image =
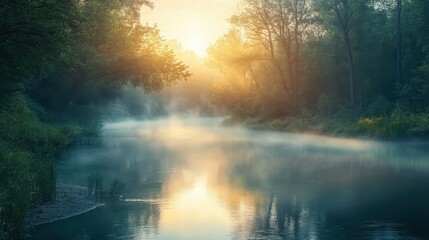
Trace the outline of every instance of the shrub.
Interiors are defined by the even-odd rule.
[[[413,137],[411,136],[420,137],[429,136],[429,116],[426,114],[413,114],[408,112],[401,107],[397,107],[394,111],[390,116],[386,116],[367,118],[363,118],[359,120],[357,124],[361,132],[374,136],[379,137]]]

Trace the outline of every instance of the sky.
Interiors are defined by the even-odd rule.
[[[142,23],[152,25],[156,24],[160,30],[162,35],[167,39],[176,39],[182,46],[185,49],[193,51],[201,57],[205,57],[205,51],[210,44],[215,42],[220,37],[228,31],[229,25],[227,21],[236,11],[239,0],[152,0],[155,7],[154,9],[144,8],[142,11]]]

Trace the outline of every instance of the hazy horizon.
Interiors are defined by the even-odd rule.
[[[152,9],[146,7],[142,8],[142,23],[152,25],[157,25],[161,32],[161,35],[168,39],[175,39],[182,45],[184,49],[193,51],[201,57],[205,56],[205,51],[208,46],[228,31],[229,27],[228,19],[236,12],[239,0],[207,0],[203,1],[195,0],[179,0],[175,1],[161,0],[153,1],[154,8]]]

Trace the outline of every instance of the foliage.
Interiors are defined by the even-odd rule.
[[[393,108],[393,104],[390,102],[385,98],[381,96],[382,97],[379,97],[373,102],[369,104],[366,110],[366,115],[371,116],[386,116],[390,114],[392,112]]]
[[[144,88],[148,91],[159,90],[164,87],[186,79],[190,76],[186,65],[179,61],[160,34],[157,28],[143,25],[140,21],[140,11],[142,6],[152,6],[148,0],[89,0],[85,1],[65,0],[22,0],[12,1],[0,0],[0,86],[0,193],[4,199],[0,204],[0,236],[5,231],[10,238],[18,239],[23,237],[25,211],[30,204],[47,202],[55,198],[55,160],[63,149],[75,141],[76,136],[88,138],[90,143],[97,136],[103,113],[103,107],[117,97],[122,85],[127,83]],[[100,181],[96,180],[96,184],[101,189]]]
[[[398,106],[393,113],[389,116],[385,116],[369,118],[363,118],[358,121],[358,125],[360,129],[363,133],[368,134],[372,136],[382,137],[395,138],[406,136],[411,137],[425,137],[429,136],[429,116],[426,114],[414,114],[405,112]]]
[[[107,105],[120,94],[121,86],[128,83],[143,88],[147,91],[156,91],[190,77],[187,67],[177,59],[173,51],[161,36],[157,28],[140,24],[140,9],[143,5],[150,5],[147,1],[135,0],[130,1],[118,0],[92,0],[76,5],[77,24],[70,32],[72,43],[67,46],[72,52],[68,58],[63,61],[59,61],[59,66],[31,86],[27,91],[29,95],[44,107],[55,121],[68,121],[86,125],[88,121],[95,120],[100,117],[103,111],[103,107]],[[89,107],[95,108],[95,114],[88,113],[82,114],[81,109],[85,110]],[[96,122],[89,125],[97,125]]]
[[[51,0],[45,0],[31,1],[23,0],[11,1],[1,0],[0,16],[2,20],[0,24],[0,63],[1,81],[0,90],[3,94],[20,89],[32,80],[45,75],[54,69],[59,60],[67,58],[71,52],[68,46],[71,40],[70,30],[75,26],[75,13],[76,6],[73,1]]]
[[[78,133],[78,129],[69,127],[64,127],[42,124],[35,115],[29,108],[24,97],[20,95],[16,95],[2,104],[0,111],[0,183],[2,194],[5,194],[4,201],[1,202],[1,218],[5,220],[7,232],[10,232],[12,237],[20,237],[23,232],[24,226],[24,220],[26,208],[32,203],[42,203],[52,200],[55,196],[55,176],[54,161],[61,149],[70,144],[74,135]]]
[[[224,74],[223,78],[216,82],[212,95],[212,103],[227,112],[235,119],[240,119],[253,126],[265,125],[276,129],[297,131],[301,130],[328,133],[350,133],[389,137],[412,136],[426,136],[426,118],[429,102],[429,48],[428,19],[429,1],[413,0],[400,2],[371,0],[281,0],[277,1],[245,0],[241,9],[231,19],[231,31],[210,47],[209,56],[210,62]],[[401,22],[397,19],[398,5],[403,8]],[[398,56],[394,54],[400,43],[402,51]],[[398,40],[398,25],[403,31],[402,37]],[[402,63],[398,72],[398,61]],[[400,107],[394,111],[395,103]]]

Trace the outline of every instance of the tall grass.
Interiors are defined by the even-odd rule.
[[[36,115],[29,108],[26,99],[20,95],[16,95],[8,98],[1,98],[0,118],[0,192],[3,196],[0,202],[0,223],[3,222],[2,231],[8,234],[10,238],[18,239],[23,238],[25,213],[30,204],[37,203],[43,203],[54,199],[55,195],[56,180],[55,173],[55,159],[63,148],[70,144],[74,135],[78,133],[78,128],[48,125],[40,122]]]

